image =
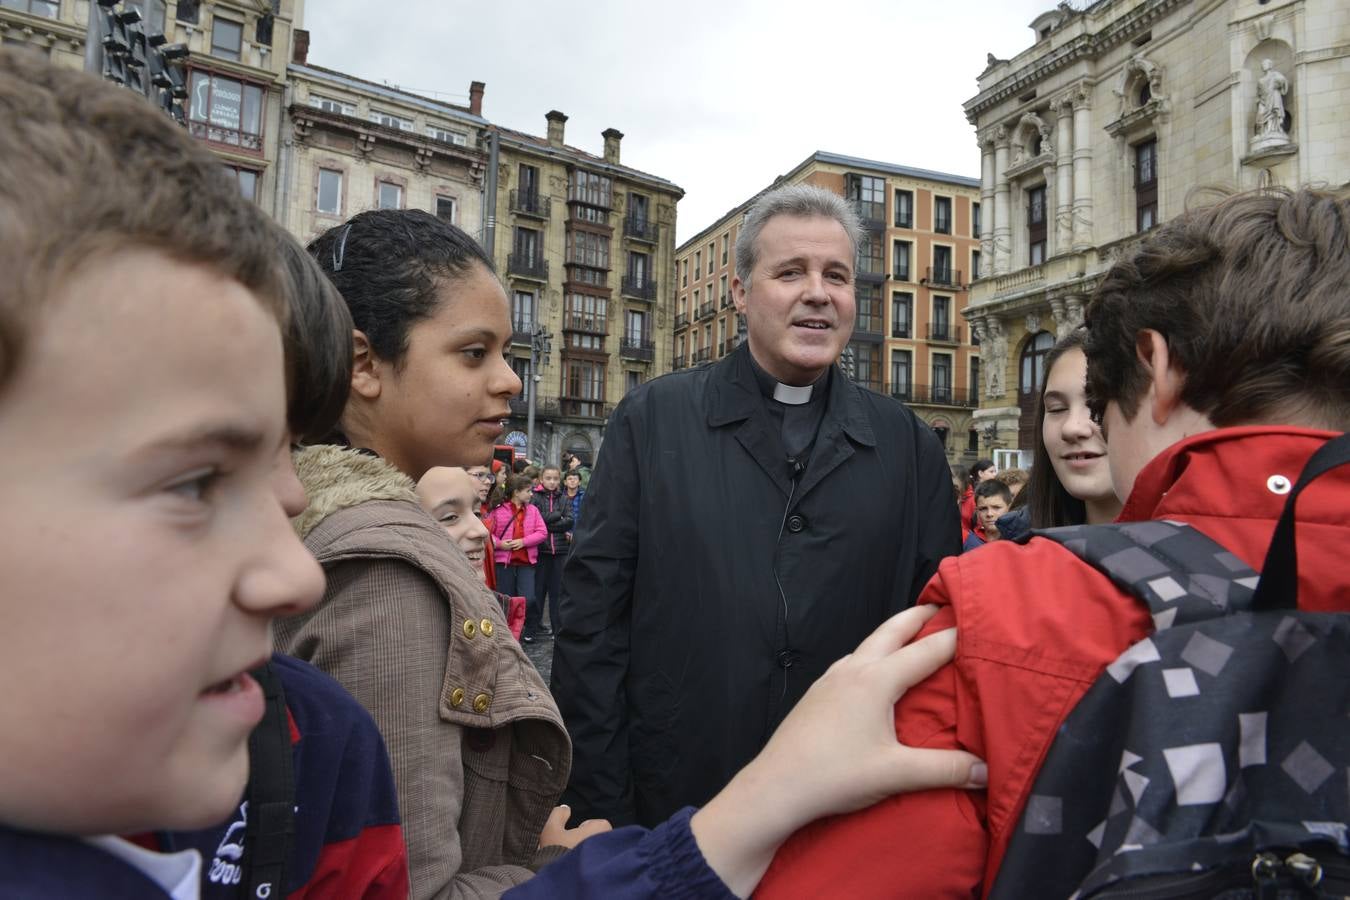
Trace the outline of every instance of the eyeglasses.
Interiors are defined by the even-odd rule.
[[[484,471],[485,472],[469,473],[474,479],[484,482],[491,482],[494,480],[494,476],[490,472]]]

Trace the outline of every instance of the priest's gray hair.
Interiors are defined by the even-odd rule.
[[[748,210],[737,237],[736,246],[736,274],[747,290],[751,281],[751,275],[758,260],[757,242],[762,230],[769,220],[777,216],[786,215],[804,218],[821,217],[835,220],[843,227],[855,256],[864,234],[859,217],[853,207],[841,197],[825,189],[809,184],[793,184],[771,190],[760,196]]]

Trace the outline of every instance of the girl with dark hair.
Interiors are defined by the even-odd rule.
[[[1016,537],[1030,528],[1048,528],[1080,524],[1098,524],[1114,520],[1122,505],[1112,488],[1106,445],[1099,427],[1092,420],[1086,401],[1085,329],[1078,328],[1057,343],[1046,356],[1045,378],[1036,411],[1034,462],[1027,486],[1023,490],[1025,503],[998,521],[998,528],[1005,537]]]
[[[499,590],[511,596],[523,596],[530,602],[535,596],[535,570],[539,545],[547,538],[547,529],[541,514],[531,500],[533,492],[532,477],[523,473],[508,477],[506,492],[508,500],[491,511],[488,522],[495,546],[494,559]],[[538,621],[528,622],[522,638],[527,643],[533,641]]]

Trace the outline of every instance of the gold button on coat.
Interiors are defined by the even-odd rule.
[[[483,636],[490,637],[493,635],[494,627],[492,622],[489,619],[483,618],[479,624],[479,628]]]
[[[463,688],[455,688],[450,695],[450,700],[452,707],[459,707],[462,703],[465,696],[465,692]]]
[[[488,694],[484,693],[478,695],[473,702],[473,708],[475,712],[482,713],[486,711],[490,704],[490,698]]]
[[[465,620],[463,627],[463,632],[466,638],[474,638],[476,631],[476,626],[473,620]]]

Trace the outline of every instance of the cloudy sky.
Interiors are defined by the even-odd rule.
[[[678,209],[678,239],[682,242],[818,149],[977,177],[980,157],[960,104],[974,95],[988,51],[1006,59],[1031,45],[1030,20],[1055,4],[1050,0],[686,0],[658,4],[636,0],[594,0],[576,3],[539,0],[306,0],[305,23],[312,35],[310,62],[464,105],[470,80],[486,81],[484,116],[506,127],[543,135],[546,111],[557,108],[568,115],[566,142],[599,155],[603,130],[612,126],[623,132],[622,163],[672,180],[687,192]]]

